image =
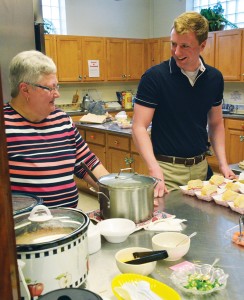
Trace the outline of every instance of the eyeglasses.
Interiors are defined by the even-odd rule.
[[[50,91],[50,93],[57,91],[59,91],[60,86],[58,85],[54,87],[49,87],[37,84],[29,83],[30,82],[25,82],[26,84],[41,88],[46,90]]]

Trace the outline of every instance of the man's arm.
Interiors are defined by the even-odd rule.
[[[138,104],[135,104],[134,110],[132,130],[132,135],[134,143],[138,151],[145,162],[149,171],[149,175],[161,180],[156,186],[154,190],[154,197],[162,197],[165,192],[168,192],[165,186],[163,173],[154,155],[153,150],[152,143],[149,135],[147,129],[150,124],[152,120],[155,109],[142,106]]]
[[[208,116],[208,132],[210,140],[212,146],[219,163],[219,168],[221,172],[224,176],[226,178],[234,178],[236,177],[229,167],[227,162],[225,148],[225,131],[223,119],[222,114],[222,109],[221,105],[214,107],[209,111]]]

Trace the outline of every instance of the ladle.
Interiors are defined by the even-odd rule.
[[[97,183],[98,183],[98,179],[92,172],[84,162],[85,161],[81,161],[80,165],[81,163],[81,165],[87,172],[93,180]]]
[[[179,246],[179,245],[189,238],[190,238],[194,237],[197,233],[198,232],[193,232],[193,233],[183,239],[178,243],[177,243],[175,247]]]

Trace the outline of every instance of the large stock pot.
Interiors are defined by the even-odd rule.
[[[99,187],[98,196],[100,204],[100,210],[101,214],[104,219],[113,218],[126,218],[138,223],[149,219],[153,216],[154,206],[154,188],[158,181],[156,178],[144,175],[140,175],[136,173],[125,173],[126,170],[133,170],[130,168],[123,169],[118,173],[113,173],[101,177],[96,181]]]
[[[86,281],[88,270],[88,256],[87,233],[89,222],[88,216],[78,209],[66,208],[57,208],[49,209],[43,205],[36,205],[30,213],[24,213],[14,216],[17,253],[17,258],[24,266],[22,271],[25,282],[21,285],[21,293],[22,299],[28,299],[25,287],[27,286],[31,297],[37,297],[48,292],[61,288],[65,288],[78,287]]]

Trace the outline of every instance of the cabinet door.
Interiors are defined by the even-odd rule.
[[[57,53],[58,73],[60,82],[75,82],[80,81],[82,72],[81,53],[81,38],[77,36],[69,36],[57,35]]]
[[[53,59],[54,62],[57,66],[57,56],[56,39],[56,35],[45,34],[44,36],[45,44],[45,54]]]
[[[160,63],[160,39],[149,39],[147,42],[147,49],[146,53],[147,58],[146,60],[147,64],[147,68],[151,68],[150,67]]]
[[[235,29],[237,30],[232,30],[220,31],[216,32],[216,42],[215,63],[215,67],[221,71],[225,80],[228,81],[241,81],[241,60],[242,48],[241,50],[242,44],[242,29]]]
[[[126,39],[109,38],[106,40],[107,66],[107,80],[126,80]]]
[[[131,156],[129,152],[127,151],[110,148],[108,149],[107,158],[107,167],[109,172],[113,173],[117,173],[122,169],[128,168],[131,166],[127,164],[126,163],[126,158],[130,158]]]
[[[130,40],[127,40],[127,70],[126,74],[127,80],[139,80],[144,72],[145,72],[145,41],[142,39],[134,39]]]
[[[226,134],[226,149],[227,159],[229,164],[233,164],[238,163],[244,159],[244,120],[227,119],[225,120]]]
[[[113,134],[108,134],[107,139],[107,166],[109,171],[115,173],[117,173],[122,169],[130,167],[126,162],[131,157],[129,149],[130,148],[129,143],[129,137]]]
[[[242,53],[241,68],[241,81],[244,81],[244,30],[242,30]]]
[[[203,51],[202,53],[201,51],[201,56],[202,56],[206,64],[213,66],[215,65],[215,33],[211,32],[208,35],[208,37],[206,45]]]
[[[171,43],[170,36],[168,37],[164,37],[159,40],[161,40],[160,51],[160,60],[163,61],[168,60],[171,56]]]
[[[82,37],[82,43],[83,65],[83,72],[82,81],[101,81],[105,80],[105,39],[101,37]],[[99,75],[95,74],[95,77],[92,76],[92,74],[89,74],[88,60],[93,61],[98,61],[99,65]]]

